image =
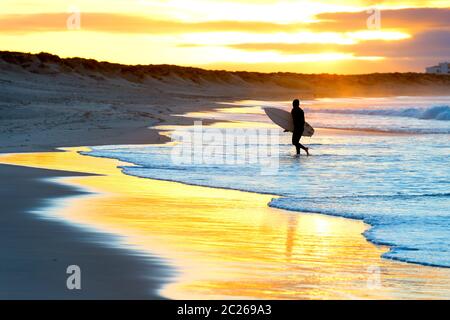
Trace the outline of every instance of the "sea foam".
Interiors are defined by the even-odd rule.
[[[341,110],[326,119],[306,113],[310,123],[322,123],[329,126],[339,123],[346,127],[381,128],[399,128],[416,132],[427,129],[431,124],[440,130],[437,134],[391,135],[372,135],[320,133],[311,138],[302,138],[302,143],[310,146],[312,157],[292,158],[293,148],[290,141],[290,134],[281,133],[278,171],[271,176],[260,175],[260,164],[245,163],[229,165],[206,162],[198,164],[176,164],[171,161],[171,145],[146,146],[112,146],[94,147],[88,155],[113,158],[135,164],[121,168],[126,174],[146,178],[175,181],[183,183],[210,187],[240,190],[275,195],[269,206],[293,211],[325,214],[363,220],[371,226],[365,233],[366,238],[374,243],[387,245],[391,248],[383,257],[409,262],[435,266],[450,267],[450,173],[449,166],[450,144],[450,122],[445,121],[449,111],[449,107],[401,108],[393,107],[398,101],[386,97],[383,108],[364,108],[346,113]],[[414,103],[421,104],[421,98],[415,98]],[[259,115],[251,114],[252,119]],[[328,104],[337,104],[332,100]]]

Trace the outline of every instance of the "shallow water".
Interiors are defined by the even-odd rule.
[[[206,161],[202,163],[173,163],[173,145],[145,146],[112,146],[94,147],[89,155],[119,159],[137,165],[122,167],[126,174],[147,178],[178,181],[189,184],[234,189],[278,195],[268,205],[275,207],[295,211],[320,213],[362,219],[373,227],[364,234],[372,242],[392,245],[392,249],[383,256],[388,258],[428,265],[450,267],[450,127],[449,114],[450,97],[401,98],[354,99],[326,99],[314,101],[305,101],[304,106],[308,122],[316,128],[338,128],[379,130],[382,134],[353,131],[343,133],[319,130],[313,138],[303,138],[302,142],[311,148],[312,156],[297,159],[292,156],[293,148],[290,144],[290,135],[279,131],[279,156],[269,161],[276,161],[277,171],[270,175],[261,174],[261,166],[267,166],[268,162],[258,163],[233,163]],[[222,120],[235,120],[234,127],[269,128],[270,124],[260,107],[276,105],[288,109],[290,105],[286,102],[241,101],[235,104],[241,108],[222,109],[215,113],[204,114],[200,116]],[[256,153],[259,147],[247,142],[242,142],[242,152]],[[217,148],[214,160],[226,157],[228,150]],[[203,133],[220,128],[220,123],[212,128],[203,127]],[[250,130],[239,133],[253,135],[254,131]]]

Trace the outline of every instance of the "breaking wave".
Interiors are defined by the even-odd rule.
[[[450,106],[434,106],[427,108],[417,108],[395,109],[308,109],[309,112],[324,113],[347,114],[370,115],[376,116],[401,117],[405,117],[418,119],[425,120],[435,120],[450,121]]]

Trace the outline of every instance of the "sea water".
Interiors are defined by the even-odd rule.
[[[173,145],[129,146],[110,146],[94,147],[88,155],[118,159],[134,164],[122,168],[124,173],[140,177],[173,181],[204,186],[239,190],[276,195],[268,206],[299,212],[319,213],[363,220],[372,227],[365,232],[367,239],[377,244],[384,244],[392,247],[383,257],[408,262],[434,266],[450,267],[450,97],[392,97],[386,98],[321,99],[302,102],[308,122],[315,128],[330,128],[351,129],[338,132],[319,130],[313,138],[302,138],[302,142],[310,147],[312,156],[293,157],[294,148],[290,143],[290,134],[279,131],[279,154],[277,160],[277,172],[269,176],[261,174],[261,163],[174,163],[173,158]],[[290,102],[240,101],[203,116],[219,120],[245,121],[247,128],[249,120],[254,128],[271,126],[261,107],[276,106],[290,110]],[[250,145],[248,149],[257,150]]]

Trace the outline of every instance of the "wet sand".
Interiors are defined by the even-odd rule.
[[[0,263],[0,299],[161,299],[158,291],[164,283],[168,281],[173,270],[160,259],[150,254],[125,249],[114,245],[118,240],[117,235],[91,230],[82,229],[61,219],[45,215],[46,210],[71,198],[81,199],[91,195],[77,188],[48,181],[62,177],[86,176],[86,174],[4,165],[0,165],[0,246],[1,250]],[[68,290],[66,285],[67,277],[66,270],[69,265],[78,265],[81,269],[81,290]]]
[[[58,178],[58,184],[79,187],[96,193],[89,197],[73,197],[65,200],[62,205],[46,211],[49,215],[59,217],[75,225],[121,236],[119,246],[123,249],[132,249],[162,258],[177,270],[177,276],[160,290],[163,297],[176,299],[185,298],[201,299],[207,298],[316,299],[378,299],[447,298],[449,294],[450,270],[416,265],[382,259],[381,254],[390,248],[376,246],[368,242],[361,234],[369,227],[360,221],[314,214],[292,213],[267,207],[272,196],[184,185],[177,183],[145,179],[124,175],[117,166],[123,164],[115,160],[89,157],[78,154],[76,148],[65,152],[55,152],[28,154],[11,154],[0,157],[0,162],[5,163],[49,169],[101,174],[93,176]]]

